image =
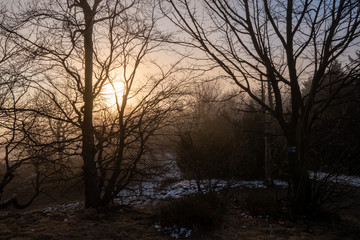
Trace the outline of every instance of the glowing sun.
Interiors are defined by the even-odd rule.
[[[112,83],[107,83],[104,87],[102,93],[105,99],[105,102],[109,105],[116,105],[116,100],[118,100],[118,103],[121,103],[123,94],[124,92],[124,83],[119,81],[117,81]]]

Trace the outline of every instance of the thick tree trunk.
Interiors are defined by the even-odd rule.
[[[83,169],[84,173],[85,195],[85,208],[94,207],[98,207],[100,200],[100,191],[98,188],[98,180],[96,164],[95,159],[95,146],[94,139],[93,116],[92,117],[93,110],[93,94],[92,90],[93,60],[93,42],[92,38],[93,32],[93,23],[92,14],[88,12],[85,13],[86,23],[86,28],[84,32],[85,76],[84,108],[83,111],[84,116],[82,130],[83,139],[82,154],[84,164]]]
[[[288,156],[289,172],[289,195],[292,205],[294,212],[300,214],[304,214],[308,213],[311,209],[311,183],[309,178],[308,167],[307,161],[305,157],[306,148],[305,137],[303,131],[289,131],[287,135]]]

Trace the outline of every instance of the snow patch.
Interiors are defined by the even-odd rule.
[[[138,185],[120,192],[117,199],[114,200],[120,204],[124,204],[137,205],[146,203],[150,203],[154,200],[176,199],[186,195],[194,194],[198,192],[198,188],[196,182],[193,180],[183,180],[172,184],[163,189],[159,189],[160,183],[158,182],[144,182]],[[250,181],[238,181],[230,182],[223,180],[211,180],[212,184],[211,190],[215,191],[219,191],[227,187],[234,188],[242,186],[254,189],[259,188],[268,188],[262,181],[258,180]],[[200,184],[201,189],[205,192],[208,190],[207,185],[210,181],[202,181]],[[283,187],[287,186],[287,183],[279,180],[275,180],[274,184],[278,186]]]
[[[335,183],[357,187],[360,187],[360,177],[344,175],[339,175],[322,172],[314,172],[310,171],[309,174],[310,179],[319,180],[324,180]]]
[[[45,213],[49,213],[55,211],[64,211],[80,209],[84,207],[84,203],[82,202],[75,202],[71,203],[65,204],[55,207],[48,207],[43,209],[42,212]]]
[[[184,227],[179,227],[176,225],[174,225],[170,227],[164,227],[163,229],[165,234],[170,235],[171,238],[174,238],[178,239],[179,237],[188,238],[191,236],[192,230]]]

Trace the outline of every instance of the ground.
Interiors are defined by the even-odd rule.
[[[125,208],[114,208],[107,210],[83,209],[81,201],[49,207],[38,205],[29,210],[23,210],[5,209],[0,211],[0,239],[24,240],[29,239],[40,240],[63,239],[122,239],[126,240],[139,239],[171,239],[170,235],[166,234],[158,228],[155,213],[157,202],[147,203]],[[204,233],[193,232],[188,239],[217,239],[221,240],[244,239],[248,240],[271,239],[288,239],[292,240],[309,239],[321,240],[350,239],[359,239],[360,233],[360,214],[357,208],[342,211],[338,216],[330,215],[326,218],[310,219],[303,217],[294,218],[278,215],[270,216],[254,214],[253,208],[251,213],[247,208],[250,194],[259,199],[265,199],[269,197],[267,189],[236,188],[233,192],[228,205],[223,224],[216,229]]]

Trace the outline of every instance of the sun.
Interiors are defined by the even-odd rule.
[[[112,82],[112,85],[110,82],[105,85],[103,91],[102,90],[102,95],[104,96],[106,104],[112,106],[116,105],[116,100],[118,100],[118,103],[121,103],[125,87],[124,88],[124,83],[120,81],[114,81],[116,82]]]

